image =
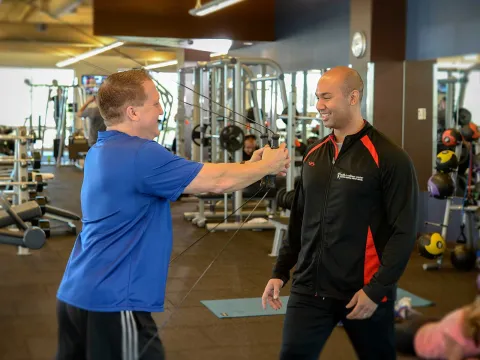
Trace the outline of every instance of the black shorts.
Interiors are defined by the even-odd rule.
[[[98,312],[88,311],[57,301],[58,341],[58,347],[56,356],[57,360],[161,360],[165,359],[164,349],[158,334],[156,325],[150,313],[146,312],[125,311],[119,312]]]

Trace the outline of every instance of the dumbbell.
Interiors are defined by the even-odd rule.
[[[46,212],[46,209],[47,201],[46,197],[42,196],[36,196],[34,200],[35,200],[41,209],[43,216]]]
[[[35,169],[36,170],[41,168],[41,153],[39,152],[33,152],[32,154],[33,160],[34,158],[33,165],[33,169]]]
[[[51,233],[50,222],[48,219],[32,219],[31,222],[33,226],[38,227],[45,233],[46,238],[50,238]]]

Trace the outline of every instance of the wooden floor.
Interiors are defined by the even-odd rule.
[[[179,308],[172,312],[234,232],[219,232],[211,234],[193,247],[173,264],[170,270],[167,290],[166,313],[154,314],[159,325],[168,319],[167,325],[160,333],[167,350],[167,359],[172,360],[252,359],[273,360],[278,358],[282,329],[283,315],[234,319],[217,319],[199,300],[261,296],[270,274],[274,259],[267,256],[270,250],[273,237],[273,231],[256,232],[241,231],[193,290]],[[55,310],[55,294],[75,239],[72,235],[56,235],[51,238],[45,247],[29,256],[16,256],[16,248],[4,245],[0,247],[0,359],[14,360],[19,359],[51,359],[55,356],[57,334]],[[450,268],[450,264],[439,272],[424,272],[421,267],[423,260],[414,254],[399,285],[405,289],[435,302],[435,306],[420,309],[423,313],[439,316],[472,300],[475,295],[475,273],[461,273]],[[56,178],[49,184],[48,192],[52,205],[80,213],[79,194],[83,173],[74,167],[62,167],[58,171],[54,168],[42,168],[46,172],[56,172]],[[174,256],[183,250],[204,233],[205,229],[199,229],[183,219],[184,211],[194,211],[196,204],[177,202],[172,207],[174,230]],[[343,329],[339,328],[334,331],[320,359],[350,360],[356,358]],[[288,295],[288,285],[280,295]]]

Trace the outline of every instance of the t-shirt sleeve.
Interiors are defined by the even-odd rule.
[[[150,141],[141,146],[137,153],[136,159],[135,170],[138,176],[137,186],[140,192],[168,199],[171,201],[177,200],[184,190],[198,174],[202,168],[203,164],[187,160],[173,154],[156,142]]]

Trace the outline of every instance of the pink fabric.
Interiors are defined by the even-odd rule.
[[[426,359],[446,359],[446,343],[445,336],[448,336],[461,346],[464,352],[464,357],[480,355],[480,347],[476,347],[474,341],[471,339],[465,338],[462,333],[462,326],[464,313],[464,309],[462,308],[451,312],[444,317],[441,321],[425,325],[418,331],[415,337],[414,345],[417,356]]]

